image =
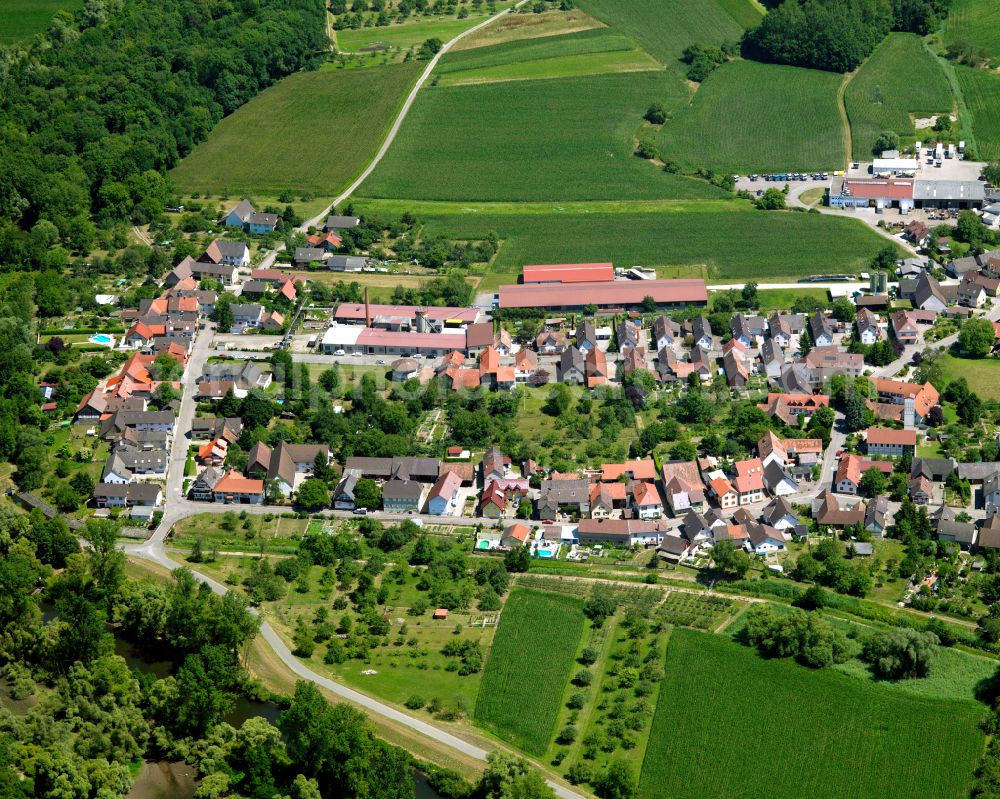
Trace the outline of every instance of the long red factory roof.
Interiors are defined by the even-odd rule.
[[[614,268],[612,263],[584,263],[576,264],[524,265],[523,270],[523,280],[524,284],[533,283],[569,283],[592,282],[610,282],[614,280]]]
[[[377,329],[364,328],[359,335],[356,342],[357,346],[393,347],[421,349],[426,348],[435,348],[449,350],[464,350],[466,346],[466,336],[464,332],[438,333],[396,332]]]
[[[616,305],[639,305],[647,295],[660,304],[691,303],[707,303],[707,286],[703,279],[674,279],[670,280],[622,280],[605,283],[597,282],[566,284],[526,284],[501,286],[499,290],[499,307],[504,308],[547,307],[581,307],[592,303],[605,306]]]
[[[479,316],[479,308],[468,308],[432,306],[413,306],[378,304],[370,304],[370,313],[373,318],[379,316],[404,317],[414,319],[418,310],[423,310],[428,319],[437,320],[449,320],[453,319],[468,323],[475,322]],[[366,311],[364,303],[341,303],[335,311],[334,319],[364,320]]]

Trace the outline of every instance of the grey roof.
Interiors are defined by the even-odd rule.
[[[216,243],[221,254],[226,257],[242,257],[247,247],[246,242],[232,240],[218,239]]]
[[[423,457],[397,456],[391,458],[385,457],[374,457],[352,456],[347,459],[345,469],[356,469],[366,476],[381,478],[387,478],[394,476],[432,482],[436,480],[440,472],[440,460],[436,458]]]
[[[161,486],[155,483],[140,482],[123,484],[111,483],[99,483],[95,486],[93,494],[94,498],[120,498],[135,504],[154,504],[163,492]]]
[[[877,496],[868,503],[866,508],[865,523],[866,528],[872,525],[876,525],[882,529],[887,525],[888,501],[885,496]]]
[[[354,228],[360,223],[359,217],[336,215],[330,215],[325,219],[324,228],[328,230],[336,230]]]
[[[851,546],[852,546],[855,554],[859,556],[871,556],[874,550],[872,542],[852,542]]]
[[[943,481],[951,471],[955,470],[957,464],[952,458],[936,458],[918,457],[913,459],[911,469],[911,478],[922,476],[935,481]]]
[[[228,362],[210,363],[205,365],[202,375],[198,377],[196,382],[217,382],[224,381],[241,382],[252,385],[257,383],[262,375],[261,370],[253,362],[245,361],[243,362]]]
[[[780,387],[787,393],[811,393],[812,389],[811,382],[811,371],[808,366],[802,363],[789,364],[784,367],[778,380]]]
[[[663,536],[657,548],[659,551],[673,555],[682,556],[689,550],[691,543],[686,539],[672,534],[668,534]]]
[[[818,342],[820,335],[832,336],[833,332],[833,328],[831,322],[822,311],[817,311],[810,319],[810,328],[814,340]]]
[[[394,478],[385,483],[382,488],[382,495],[384,499],[398,499],[419,500],[423,490],[421,484],[412,480]]]
[[[595,328],[589,321],[584,320],[579,325],[576,332],[577,346],[586,341],[593,346],[596,346],[597,342]]]
[[[240,203],[228,212],[226,214],[227,217],[235,213],[241,220],[246,221],[251,215],[255,213],[255,208],[250,202],[250,201],[244,198]]]
[[[355,469],[346,469],[343,473],[341,479],[334,492],[334,501],[347,499],[352,502],[354,501],[354,491],[357,481],[362,478],[361,472]]]
[[[327,267],[331,269],[361,269],[366,268],[369,264],[369,259],[360,256],[333,255],[326,260]]]
[[[585,503],[589,501],[589,481],[584,479],[570,479],[568,480],[543,480],[540,487],[541,491],[541,501],[553,504],[572,504]]]
[[[976,463],[960,463],[956,466],[959,479],[966,479],[975,482],[979,482],[984,481],[994,475],[1000,473],[1000,462],[980,462]]]
[[[311,247],[300,247],[295,249],[293,260],[297,262],[306,262],[319,261],[323,260],[325,253],[323,249]]]
[[[265,281],[259,280],[249,280],[244,283],[242,287],[242,295],[253,294],[263,294],[271,289],[271,284]]]
[[[560,368],[563,373],[571,369],[577,369],[582,373],[584,369],[584,357],[581,351],[573,345],[564,350],[560,356]]]
[[[797,518],[797,515],[792,507],[790,502],[784,497],[775,497],[763,510],[761,517],[764,521],[772,525],[786,516]]]
[[[784,362],[784,353],[780,346],[775,343],[773,339],[769,338],[764,341],[760,348],[760,356],[763,363],[766,364],[773,362]]]
[[[976,256],[967,256],[955,259],[949,263],[945,267],[948,272],[956,277],[960,277],[968,272],[974,272],[978,271],[981,265]]]
[[[230,307],[234,318],[256,318],[260,316],[263,311],[263,307],[257,303],[241,303],[239,304],[232,304]]]
[[[924,180],[918,179],[913,181],[913,200],[958,200],[976,202],[982,202],[985,198],[985,185],[983,181],[935,180]]]
[[[273,226],[277,224],[278,218],[278,214],[268,213],[252,213],[247,221],[250,224],[269,225]]]
[[[703,316],[699,316],[691,322],[692,334],[695,340],[696,341],[705,336],[712,338],[713,332],[709,320]]]
[[[223,469],[212,466],[205,469],[196,480],[193,487],[199,487],[204,488],[210,491],[214,489],[215,485],[220,481],[225,474]]]
[[[957,512],[952,508],[943,506],[937,516],[936,529],[938,536],[955,540],[956,542],[970,545],[974,542],[976,531],[975,523],[971,521],[967,522],[957,522]]]
[[[927,273],[925,272],[916,278],[913,294],[915,306],[920,307],[933,297],[946,306],[947,302],[941,290],[939,283]]]

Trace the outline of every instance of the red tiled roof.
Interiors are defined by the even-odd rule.
[[[259,494],[263,493],[263,480],[246,478],[236,472],[230,471],[219,480],[216,484],[213,490],[217,493]]]
[[[843,190],[849,193],[851,197],[874,199],[911,199],[913,195],[914,180],[878,179],[849,179],[844,180]]]
[[[916,432],[913,430],[898,430],[890,428],[872,427],[867,430],[866,438],[869,445],[873,444],[880,445],[900,445],[912,447],[916,445]]]
[[[601,480],[605,482],[616,482],[624,473],[631,473],[633,479],[644,481],[656,481],[656,469],[655,462],[651,459],[644,459],[615,464],[601,464],[602,473]]]

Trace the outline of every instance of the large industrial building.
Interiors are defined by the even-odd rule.
[[[874,207],[880,210],[886,208],[897,208],[904,213],[914,209],[930,209],[939,208],[960,209],[979,208],[985,200],[985,183],[977,180],[942,180],[886,177],[868,178],[839,177],[834,179],[830,189],[829,200],[830,207],[841,208]]]
[[[553,283],[558,284],[592,282],[609,282],[614,280],[614,268],[612,263],[588,263],[578,264],[524,265],[522,280],[524,284],[542,284]]]
[[[648,296],[660,307],[677,307],[706,304],[708,299],[706,283],[703,279],[674,279],[670,280],[622,280],[564,283],[530,283],[500,286],[497,303],[501,309],[519,308],[577,309],[592,305],[602,309],[621,308],[639,308]]]

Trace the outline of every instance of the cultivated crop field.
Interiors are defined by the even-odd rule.
[[[371,68],[301,72],[285,78],[221,121],[205,140],[170,173],[181,192],[275,194],[287,189],[332,195],[345,187],[361,172],[377,150],[394,117],[421,68],[417,62]]]
[[[683,169],[709,168],[736,173],[840,168],[846,158],[842,122],[837,104],[837,92],[842,76],[827,72],[747,61],[733,61],[715,70],[701,85],[688,106],[677,111],[660,132],[658,141],[661,158],[676,162]]]
[[[756,26],[763,19],[763,10],[761,6],[749,0],[716,0],[716,3],[732,17],[741,27],[749,29]]]
[[[686,47],[692,44],[719,44],[740,39],[744,28],[714,0],[581,0],[576,4],[614,29],[632,37],[648,52],[665,64],[681,66],[675,63]],[[724,5],[739,8],[739,1],[730,0]]]
[[[803,276],[821,271],[852,272],[860,270],[887,242],[858,220],[803,213],[757,211],[744,202],[723,203],[685,203],[675,211],[523,214],[513,213],[491,214],[488,206],[447,205],[448,213],[416,211],[428,235],[442,235],[459,239],[481,240],[489,230],[496,230],[504,243],[492,267],[496,272],[518,272],[524,263],[587,262],[597,260],[612,261],[619,266],[687,267],[681,271],[691,275],[705,274],[708,278],[739,280]]]
[[[82,0],[3,0],[0,4],[0,45],[15,43],[24,40],[37,33],[47,30],[56,12],[63,10],[72,12],[83,5]]]
[[[668,174],[633,156],[633,139],[648,105],[656,99],[672,105],[685,90],[676,77],[662,71],[543,80],[523,81],[425,89],[417,99],[389,153],[359,190],[361,196],[466,201],[682,198],[700,199],[722,196],[718,189],[691,178]]]
[[[1000,75],[983,70],[956,65],[955,69],[964,99],[973,117],[973,128],[977,146],[976,155],[981,160],[1000,160]]]
[[[670,624],[710,631],[717,627],[722,621],[735,612],[741,603],[724,597],[709,595],[701,595],[680,591],[668,593],[662,604],[657,610],[657,617]]]
[[[990,58],[991,64],[995,66],[1000,57],[1000,26],[997,15],[997,4],[992,0],[954,0],[943,27],[942,38],[946,44],[959,43],[973,44],[982,54]]]
[[[949,702],[916,698],[832,671],[813,671],[788,660],[764,660],[753,650],[720,637],[678,628],[671,635],[660,693],[639,784],[639,799],[699,799],[703,797],[777,799],[808,796],[816,799],[911,799],[916,796],[965,797],[984,742],[978,724],[983,708],[972,702]]]
[[[882,131],[892,130],[900,134],[903,143],[912,143],[916,137],[910,114],[929,116],[939,112],[950,112],[954,103],[949,84],[939,63],[916,35],[896,33],[887,37],[848,85],[845,95],[845,104],[851,127],[853,158],[863,160],[871,158],[874,140]]]
[[[554,725],[559,712],[564,690],[571,675],[583,628],[582,600],[573,597],[541,593],[525,589],[515,589],[510,594],[503,611],[483,677],[474,714],[477,723],[530,754],[543,755],[552,737]]]
[[[441,63],[438,85],[442,86],[515,80],[564,77],[611,72],[661,70],[662,66],[646,53],[637,47],[631,39],[602,28],[568,35],[529,39],[449,54]]]

